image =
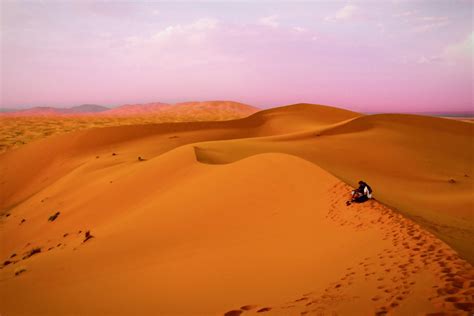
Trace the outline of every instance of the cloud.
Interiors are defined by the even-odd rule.
[[[445,21],[449,19],[448,17],[436,17],[430,16],[427,16],[419,18],[424,21]]]
[[[156,16],[160,14],[160,11],[155,9],[156,10],[152,10],[151,13],[152,15]]]
[[[437,29],[446,26],[450,24],[450,19],[446,16],[419,16],[416,11],[407,11],[393,16],[395,17],[403,19],[405,23],[409,23],[413,25],[412,31],[416,33],[422,33]]]
[[[411,16],[414,16],[416,13],[416,11],[404,11],[404,12],[397,14],[393,15],[394,17],[403,18]]]
[[[208,33],[216,29],[218,24],[218,20],[207,18],[202,18],[192,23],[183,25],[181,24],[171,25],[155,33],[148,37],[132,36],[125,38],[126,46],[136,46],[149,44],[162,45],[169,43],[177,42],[196,43],[202,41],[207,37]]]
[[[413,32],[420,33],[422,33],[440,28],[446,26],[450,24],[449,18],[445,17],[423,17],[418,20],[428,22],[430,23],[420,24],[413,28]]]
[[[446,16],[420,16],[417,11],[406,11],[401,13],[393,15],[393,17],[402,19],[406,23],[414,25],[412,28],[412,32],[418,33],[422,33],[437,29],[446,26],[450,24],[450,19]]]
[[[140,71],[144,69],[159,69],[163,70],[190,69],[200,69],[206,65],[220,65],[214,69],[218,69],[223,65],[239,65],[245,61],[245,57],[229,49],[229,45],[225,45],[228,35],[226,26],[221,25],[218,20],[209,18],[203,18],[187,24],[172,24],[148,35],[138,34],[133,36],[129,36],[121,40],[122,49],[115,50],[115,57],[118,63],[123,63],[135,71]]]
[[[466,67],[470,68],[473,62],[472,57],[474,53],[474,32],[472,32],[463,40],[452,44],[447,46],[443,49],[438,54],[434,55],[422,55],[417,57],[415,56],[410,58],[406,56],[401,57],[398,61],[403,64],[433,64],[456,65],[469,65]]]
[[[337,11],[335,15],[325,17],[325,21],[333,22],[343,20],[348,20],[353,18],[359,15],[360,11],[359,7],[358,7],[354,5],[350,4],[345,6],[338,11]]]
[[[279,25],[278,19],[278,15],[273,15],[269,16],[263,17],[258,20],[258,24],[261,25],[268,27],[275,28],[277,28]]]
[[[431,56],[423,56],[425,55],[421,56],[416,60],[416,63],[421,64],[428,64],[437,63],[442,61],[442,57],[440,56],[435,56],[437,55]]]
[[[444,48],[443,53],[442,51],[442,56],[448,63],[453,64],[457,64],[465,62],[472,64],[473,60],[472,56],[474,55],[474,32],[471,32],[464,40],[457,43],[452,44]]]
[[[301,33],[306,32],[306,28],[301,27],[297,26],[296,26],[292,28],[294,29],[293,30],[299,33]]]

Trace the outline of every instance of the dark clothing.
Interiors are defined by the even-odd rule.
[[[353,198],[353,202],[360,203],[364,203],[362,202],[368,201],[368,197],[366,195],[362,195],[358,197],[354,199]]]
[[[362,181],[359,182],[359,187],[355,190],[353,192],[352,202],[361,203],[362,203],[369,200],[372,196],[372,190],[368,184]]]
[[[371,188],[367,183],[363,182],[362,182],[359,187],[354,191],[356,191],[362,194],[366,194],[364,192],[365,187],[367,187],[369,193],[372,193],[372,189]]]

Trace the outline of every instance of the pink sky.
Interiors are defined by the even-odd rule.
[[[234,100],[264,108],[300,102],[327,104],[360,111],[379,112],[460,111],[473,110],[473,0],[422,1],[320,1],[295,3],[285,2],[156,2],[56,2],[48,1],[26,2],[1,1],[1,107],[53,106],[70,106],[88,103],[107,105],[155,102],[171,103],[195,100]]]

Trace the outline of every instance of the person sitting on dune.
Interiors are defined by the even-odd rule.
[[[352,191],[352,196],[351,201],[347,203],[350,204],[350,202],[362,203],[372,198],[372,190],[370,186],[362,180],[358,182],[359,186],[357,189]]]

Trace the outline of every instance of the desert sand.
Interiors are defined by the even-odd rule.
[[[238,120],[130,125],[86,129],[34,141],[0,155],[0,222],[1,228],[0,311],[2,315],[401,315],[467,315],[474,310],[474,242],[472,124],[449,119],[397,114],[366,115],[321,105],[298,104],[262,111]],[[350,189],[362,178],[373,187],[375,199],[363,204],[346,205]]]
[[[80,130],[99,127],[145,124],[153,124],[167,122],[208,121],[228,120],[242,118],[257,112],[257,108],[241,103],[229,101],[207,101],[205,102],[188,102],[171,105],[162,103],[140,104],[123,105],[118,107],[99,112],[91,112],[98,106],[90,105],[85,105],[67,109],[56,110],[49,107],[39,107],[21,111],[0,113],[0,153],[52,135],[57,135]]]

